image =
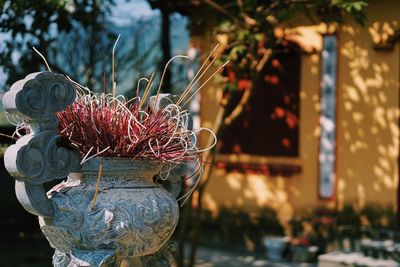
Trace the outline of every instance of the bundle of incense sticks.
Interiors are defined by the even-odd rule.
[[[59,121],[59,132],[77,146],[83,155],[85,160],[100,155],[106,157],[144,158],[156,160],[167,163],[178,163],[192,161],[198,158],[200,153],[212,147],[201,149],[197,146],[197,135],[199,131],[207,131],[215,137],[215,146],[216,138],[213,132],[206,128],[192,130],[188,128],[189,114],[185,108],[191,100],[228,62],[222,65],[207,78],[200,86],[195,87],[214,63],[217,57],[210,60],[219,45],[217,45],[209,55],[175,104],[172,100],[160,94],[164,76],[169,64],[176,58],[190,59],[183,55],[178,55],[172,58],[166,65],[162,74],[155,96],[155,103],[162,100],[167,104],[158,108],[151,108],[148,99],[154,84],[154,72],[149,79],[143,77],[138,81],[135,98],[128,100],[121,96],[116,96],[116,83],[113,76],[113,86],[111,95],[106,93],[106,87],[103,94],[96,94],[74,82],[77,89],[77,97],[74,103],[65,110],[57,114]],[[148,82],[141,97],[138,93],[142,82]]]

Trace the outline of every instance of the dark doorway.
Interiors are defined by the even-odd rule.
[[[220,144],[221,153],[240,153],[267,156],[278,156],[297,157],[299,153],[298,149],[299,139],[299,98],[301,63],[301,56],[299,48],[282,47],[272,56],[264,67],[255,85],[254,91],[248,103],[245,107],[245,111],[228,127],[223,131],[221,139],[219,140]],[[237,90],[232,92],[230,104],[227,108],[228,113],[233,109],[240,100],[244,91]]]

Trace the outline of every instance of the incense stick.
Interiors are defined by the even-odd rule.
[[[139,109],[137,110],[140,110],[145,102],[146,99],[151,89],[153,84],[154,76],[155,74],[153,73],[150,78],[145,90],[139,104]]]
[[[181,107],[185,107],[196,94],[211,80],[219,71],[229,63],[229,61],[227,61],[214,72],[200,87],[189,97]]]
[[[192,85],[187,91],[186,95],[182,97],[181,96],[181,101],[176,103],[178,106],[183,100],[184,102],[184,100],[194,87],[200,80],[208,70],[213,64],[214,62],[217,58],[216,57],[214,58],[213,59],[202,73]]]
[[[91,209],[93,210],[95,205],[98,193],[100,181],[102,174],[102,163],[100,163],[98,172],[98,176],[95,190],[94,196],[92,202]]]
[[[120,38],[120,36],[119,34],[114,44],[112,52],[112,95],[115,99],[116,95],[116,90],[115,73],[115,52],[116,46]],[[114,102],[114,106],[115,108],[115,104]]]
[[[51,69],[47,61],[43,55],[34,47],[32,45],[33,50],[43,59],[48,70],[51,72]]]
[[[208,61],[219,46],[219,42],[213,49],[208,56],[202,65],[199,69],[196,74],[190,82],[189,84],[183,92],[181,96],[178,100],[176,104],[179,105],[179,104],[186,96],[189,92],[190,91],[189,89],[193,83],[193,82],[197,77],[207,63]]]
[[[159,86],[157,90],[156,99],[155,104],[157,104],[159,96],[159,95],[162,85],[166,71],[169,65],[174,59],[179,58],[184,58],[189,59],[189,57],[184,55],[176,55],[169,60],[164,67],[164,68],[160,81]]]

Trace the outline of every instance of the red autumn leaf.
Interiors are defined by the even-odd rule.
[[[238,89],[241,90],[245,90],[249,89],[250,84],[249,80],[246,79],[242,79],[238,81]]]
[[[235,72],[231,71],[229,71],[228,74],[229,81],[230,83],[234,83],[236,80],[236,76]]]
[[[242,153],[241,147],[240,144],[235,144],[232,149],[233,152],[238,154]]]
[[[292,114],[294,113],[288,112],[286,114],[286,123],[288,126],[288,127],[293,129],[293,128],[297,127],[298,123],[298,119],[297,119],[296,115]]]
[[[269,83],[274,85],[279,84],[279,77],[276,75],[266,75],[265,77],[264,75],[264,80]]]
[[[284,138],[283,140],[282,138],[282,145],[286,148],[290,148],[291,144],[290,140],[288,138]]]
[[[284,98],[284,103],[287,105],[289,105],[290,101],[290,97],[287,95],[285,95]]]
[[[274,59],[271,61],[271,66],[276,69],[281,69],[281,63],[278,61],[280,60]]]
[[[277,118],[283,118],[285,116],[286,112],[283,108],[279,107],[276,107],[274,111],[275,114]]]

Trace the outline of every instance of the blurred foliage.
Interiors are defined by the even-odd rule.
[[[96,92],[103,91],[103,74],[106,74],[108,91],[111,87],[111,52],[118,33],[122,35],[116,50],[116,79],[119,93],[124,93],[129,97],[133,97],[138,79],[152,72],[163,68],[159,41],[160,22],[158,18],[150,17],[137,18],[133,15],[128,18],[132,21],[119,26],[115,22],[115,16],[112,12],[117,4],[123,6],[130,0],[117,1],[113,0],[65,0],[61,1],[47,0],[30,1],[16,0],[0,0],[0,31],[4,39],[0,44],[0,64],[7,77],[6,84],[10,85],[17,80],[25,77],[27,73],[46,70],[42,59],[33,51],[32,46],[36,47],[46,58],[52,70],[56,72],[66,74],[76,81]],[[174,74],[172,78],[173,85],[177,87],[187,81],[186,74],[186,69],[175,65],[172,70]],[[172,15],[172,23],[184,23],[183,19]]]
[[[253,214],[250,214],[239,209],[231,208],[222,208],[215,218],[209,211],[205,210],[201,214],[202,220],[202,238],[200,241],[208,245],[222,247],[229,249],[236,249],[234,248],[246,249],[250,251],[263,251],[263,245],[262,243],[265,236],[281,236],[284,234],[284,230],[277,217],[276,213],[273,209],[266,207]],[[193,230],[190,223],[188,234],[186,238],[190,240]],[[192,213],[189,221],[193,221],[194,214]],[[178,225],[179,230],[180,225]]]
[[[253,1],[255,0],[220,1],[204,0],[211,8],[221,13],[214,29],[215,33],[220,34],[224,34],[227,38],[227,42],[221,61],[225,61],[229,59],[231,62],[228,66],[224,75],[227,79],[228,83],[227,89],[234,90],[241,85],[249,88],[251,84],[243,81],[255,81],[263,67],[274,51],[286,47],[288,42],[285,35],[277,32],[277,29],[283,29],[287,27],[309,24],[328,23],[342,23],[349,19],[353,19],[359,24],[364,25],[366,18],[364,7],[367,6],[367,2],[363,0],[319,0],[315,1],[297,0],[285,0]]]
[[[219,132],[221,142],[217,148],[222,153],[239,153],[274,156],[298,156],[299,87],[300,63],[301,46],[294,36],[293,30],[290,34],[285,30],[292,27],[325,23],[329,25],[343,23],[349,20],[353,20],[362,25],[366,19],[364,8],[367,4],[364,0],[353,1],[335,0],[318,0],[314,1],[298,0],[270,0],[266,1],[242,0],[231,1],[225,0],[201,0],[202,4],[210,10],[199,10],[192,20],[192,28],[197,28],[211,29],[216,39],[221,45],[217,52],[221,55],[217,61],[217,66],[229,61],[222,73],[224,93],[221,102],[225,109],[224,121]],[[296,54],[299,58],[298,65],[293,69],[288,69],[295,62],[289,62],[288,66],[284,66],[284,62],[289,59],[295,59]],[[266,133],[269,137],[263,144],[254,146],[253,140],[262,140]],[[214,14],[209,16],[203,16],[204,13]],[[266,127],[256,127],[257,123]]]
[[[345,205],[338,214],[337,216],[338,220],[338,224],[343,225],[349,225],[360,226],[359,214],[356,211],[352,205]]]
[[[310,223],[314,232],[313,240],[308,240],[309,245],[317,245],[321,253],[325,252],[328,245],[335,241],[342,242],[344,238],[358,239],[362,238],[365,233],[371,233],[370,235],[378,238],[381,233],[385,233],[389,231],[397,229],[396,222],[396,215],[393,207],[389,206],[383,206],[376,204],[369,204],[361,209],[356,209],[351,205],[345,205],[342,209],[338,211],[322,208],[318,208],[308,215],[298,218],[294,218],[290,223],[292,230],[292,235],[295,239],[303,236],[303,227],[305,223]]]
[[[394,208],[389,206],[384,207],[372,204],[368,204],[363,208],[359,210],[354,209],[351,205],[346,205],[342,210],[338,211],[321,207],[317,208],[309,214],[292,219],[289,223],[292,230],[292,240],[298,239],[301,241],[299,245],[309,246],[314,245],[319,247],[318,253],[324,253],[330,244],[345,236],[349,235],[347,230],[349,229],[353,238],[361,238],[362,229],[369,229],[376,232],[396,229]],[[262,253],[264,249],[263,244],[263,238],[270,236],[284,236],[284,230],[277,217],[276,211],[266,206],[255,213],[250,213],[234,208],[227,208],[221,209],[217,216],[213,216],[209,211],[202,211],[201,215],[202,225],[202,239],[199,241],[209,246],[216,246],[228,249],[246,249],[250,251]],[[309,224],[313,230],[313,235],[305,234],[304,229]],[[191,224],[186,239],[190,240],[193,229]],[[193,213],[188,221],[194,221]],[[308,237],[311,240],[303,240]]]
[[[342,210],[339,211],[337,215],[338,225],[349,225],[357,227],[367,227],[387,229],[393,230],[397,229],[396,216],[395,209],[391,206],[386,206],[369,204],[357,211],[352,205],[345,205]]]
[[[337,233],[337,213],[333,210],[322,208],[316,208],[310,216],[291,220],[290,223],[292,230],[292,238],[300,240],[297,245],[304,246],[318,246],[318,253],[322,253],[326,252],[327,245],[334,240]],[[308,235],[304,234],[304,229],[308,224],[311,228],[312,234],[308,233]]]
[[[82,42],[89,41],[92,43],[85,47],[90,58],[86,68],[93,68],[100,38],[106,36],[110,37],[109,33],[106,27],[106,15],[110,13],[111,8],[114,4],[114,0],[66,0],[62,1],[52,0],[39,0],[35,1],[13,0],[0,0],[0,32],[5,33],[7,38],[2,42],[0,49],[0,62],[8,78],[7,83],[10,84],[19,78],[24,77],[26,73],[34,72],[43,69],[43,63],[36,53],[32,52],[32,46],[36,47],[39,51],[46,55],[55,50],[54,46],[57,42],[72,42],[76,50],[71,52],[72,54],[76,53],[77,58],[81,56],[77,51],[81,46]],[[63,64],[68,61],[58,62],[55,58],[48,57],[49,62],[56,70],[62,70]],[[72,32],[80,37],[75,39],[68,39],[66,33]]]

